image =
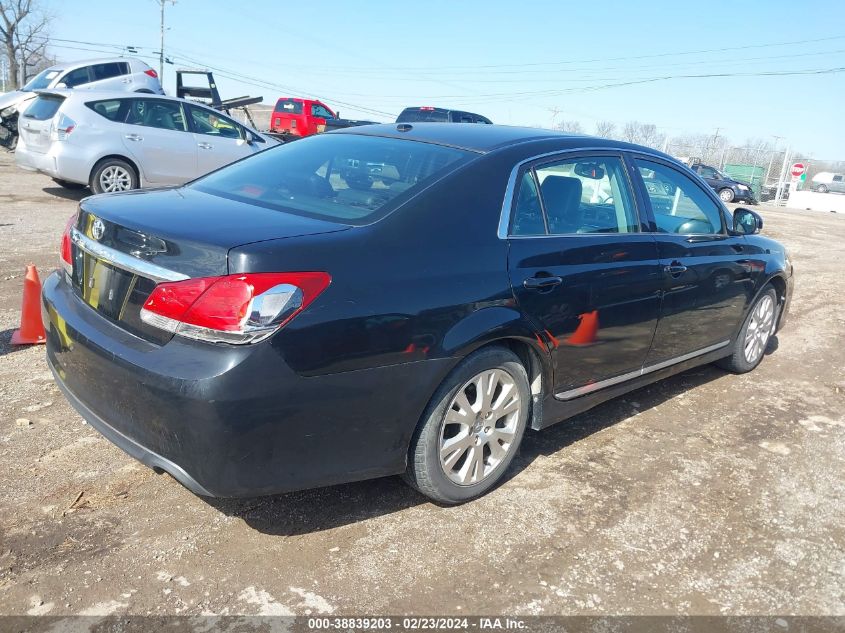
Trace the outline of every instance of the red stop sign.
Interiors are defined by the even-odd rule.
[[[800,177],[806,170],[805,164],[798,162],[800,163],[794,163],[791,167],[790,173],[794,177]]]

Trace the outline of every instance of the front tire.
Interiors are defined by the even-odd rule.
[[[822,184],[816,188],[816,192],[823,193],[827,193],[828,189],[826,185]]]
[[[718,366],[738,374],[746,373],[756,368],[763,359],[770,338],[774,333],[776,327],[779,311],[776,290],[769,284],[763,290],[751,308],[734,342],[731,355],[719,361]]]
[[[518,450],[527,422],[531,404],[531,397],[527,373],[517,356],[505,348],[491,347],[476,351],[454,369],[433,396],[412,439],[405,479],[421,493],[442,504],[456,504],[465,502],[485,494],[500,481]]]
[[[720,190],[718,195],[723,202],[729,203],[733,201],[735,197],[733,190],[729,188],[725,188]]]
[[[108,158],[99,162],[92,171],[89,184],[91,190],[96,194],[109,193],[132,190],[139,188],[139,177],[133,166],[125,160],[114,158]]]

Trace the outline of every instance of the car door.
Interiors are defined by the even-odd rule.
[[[126,119],[126,123],[120,127],[123,145],[138,165],[146,182],[156,185],[168,185],[181,184],[194,178],[197,168],[197,147],[192,135],[187,129],[186,119],[180,102],[171,100],[150,98],[133,98]]]
[[[197,151],[196,178],[256,152],[261,149],[257,143],[250,143],[247,139],[248,131],[236,122],[217,111],[194,105],[186,105],[190,113],[189,119],[193,138]]]
[[[688,354],[702,353],[728,344],[741,319],[748,292],[754,287],[751,275],[753,268],[745,238],[728,232],[725,220],[726,210],[713,194],[673,164],[656,157],[635,154],[632,158],[636,180],[649,207],[651,229],[656,240],[661,268],[662,306],[653,344],[647,361],[648,365],[669,361]],[[647,186],[658,181],[662,186]]]
[[[605,385],[601,381],[619,381],[638,375],[647,356],[656,327],[659,310],[660,269],[654,237],[642,232],[627,170],[620,154],[612,152],[594,152],[587,154],[570,153],[523,166],[513,177],[515,192],[508,231],[509,247],[509,275],[516,300],[531,320],[540,338],[547,344],[553,361],[555,395],[567,400]]]

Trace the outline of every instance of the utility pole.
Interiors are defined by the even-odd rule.
[[[159,80],[163,87],[164,82],[163,73],[164,69],[165,57],[165,3],[169,1],[174,6],[177,0],[156,0],[160,5],[160,51],[159,60],[160,64],[159,69]]]
[[[765,179],[765,183],[767,186],[769,179],[770,173],[772,166],[774,158],[779,142],[783,137],[775,135],[771,136],[775,139],[775,143],[770,156],[770,159],[766,173]]]
[[[776,192],[775,201],[776,206],[779,206],[783,193],[783,187],[786,176],[790,158],[790,146],[788,145],[785,152],[779,179]]]

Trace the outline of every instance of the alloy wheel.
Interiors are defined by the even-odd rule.
[[[774,327],[775,304],[771,296],[765,295],[755,307],[746,331],[744,346],[744,353],[747,363],[755,363],[765,351],[770,336]]]
[[[449,405],[440,429],[439,454],[441,467],[450,480],[459,485],[466,486],[476,484],[488,478],[499,466],[513,447],[522,404],[515,381],[509,373],[501,369],[489,369],[478,374],[460,388]]]
[[[126,169],[117,165],[112,165],[105,168],[101,173],[99,179],[100,186],[103,192],[110,192],[125,191],[131,189],[132,183],[132,177]]]

